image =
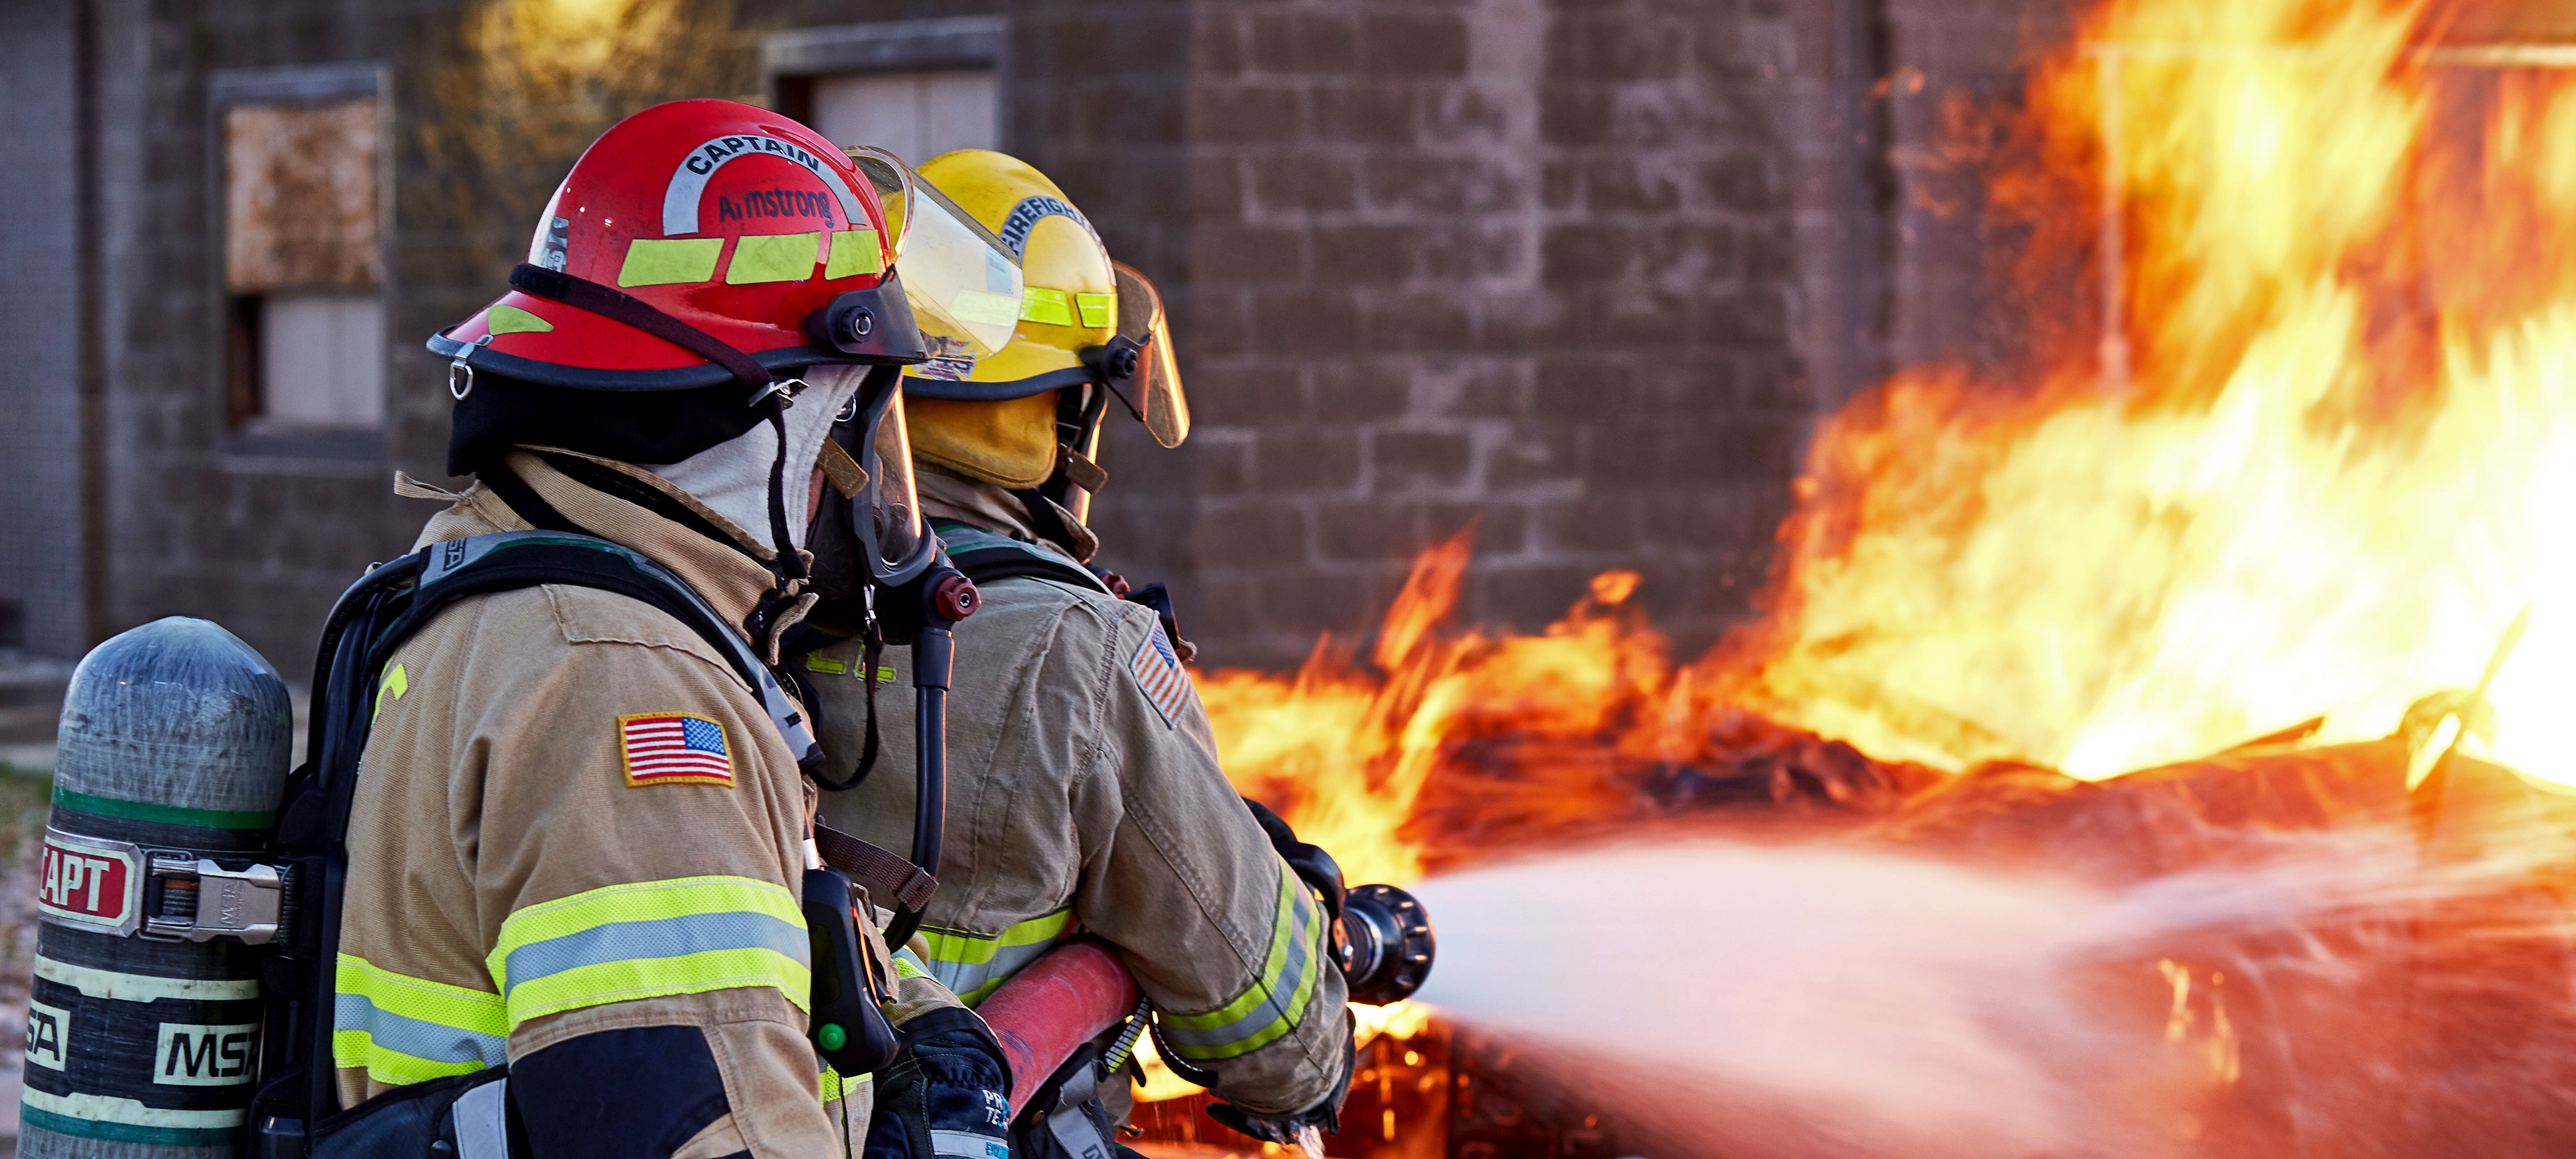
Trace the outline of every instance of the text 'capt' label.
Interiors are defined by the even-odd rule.
[[[49,834],[42,848],[39,870],[39,909],[45,913],[80,924],[113,927],[125,925],[134,907],[137,857],[131,851],[87,845],[59,834]]]

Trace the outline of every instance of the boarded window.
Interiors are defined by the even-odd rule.
[[[371,99],[312,106],[236,106],[224,112],[227,286],[234,293],[263,293],[285,289],[375,289],[382,277],[378,232],[377,169],[379,119],[377,102]]]
[[[375,427],[383,420],[385,359],[378,175],[381,123],[379,102],[372,98],[316,104],[243,104],[223,111],[225,284],[232,304],[227,406],[236,424],[273,429]]]
[[[991,69],[944,69],[933,71],[816,77],[811,84],[812,125],[828,139],[842,145],[866,144],[881,147],[916,165],[940,154],[960,148],[1000,148],[996,79]]]

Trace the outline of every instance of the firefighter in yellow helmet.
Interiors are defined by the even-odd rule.
[[[1167,608],[1137,601],[1085,566],[1098,543],[1082,520],[1106,473],[1093,461],[1102,418],[1112,407],[1135,416],[1167,448],[1185,438],[1189,420],[1159,301],[1147,280],[1111,260],[1091,226],[1054,183],[1026,163],[997,152],[965,149],[928,161],[919,174],[1020,256],[1026,284],[1017,329],[1005,348],[978,360],[956,351],[907,372],[905,409],[923,512],[986,601],[958,630],[949,726],[945,848],[923,929],[927,971],[974,1005],[1051,948],[1080,934],[1108,942],[1142,984],[1162,1056],[1225,1101],[1216,1113],[1248,1133],[1285,1142],[1330,1126],[1348,1083],[1353,1054],[1344,980],[1332,958],[1331,918],[1316,892],[1338,899],[1339,883],[1311,883],[1289,864],[1221,771],[1209,724],[1182,663],[1189,653]],[[854,640],[809,655],[804,663],[830,751],[865,752],[868,731],[881,731],[880,764],[901,770],[911,761],[912,721],[866,706],[873,685],[907,671]],[[826,819],[880,845],[901,849],[914,792],[906,777],[880,776],[823,802]],[[1018,1134],[1023,1156],[1044,1159],[1085,1121],[1104,1133],[1127,1110],[1127,1083],[1118,1081],[1102,1107],[1043,1094]],[[1050,1076],[1016,1076],[1023,1089]]]

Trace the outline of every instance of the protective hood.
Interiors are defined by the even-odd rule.
[[[1071,512],[1032,492],[1016,492],[925,464],[916,476],[923,513],[930,518],[952,520],[1019,539],[1048,544],[1077,561],[1088,560],[1098,550],[1099,538]],[[1062,542],[1054,536],[1040,531],[1029,509],[1031,503],[1043,504],[1073,543]]]
[[[778,448],[778,434],[764,422],[724,442],[670,465],[643,465],[646,470],[684,490],[761,541],[769,539],[769,481]],[[785,414],[789,469],[783,495],[792,547],[803,548],[810,518],[808,479],[838,412],[856,395],[868,368],[864,366],[831,365],[810,367],[803,379],[808,384]]]

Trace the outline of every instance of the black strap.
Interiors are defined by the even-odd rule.
[[[1016,546],[996,545],[991,547],[973,548],[951,553],[951,564],[979,587],[1010,578],[1037,578],[1103,592],[1108,590],[1098,577],[1080,566]]]
[[[1107,592],[1105,584],[1094,572],[1016,546],[999,545],[965,550],[951,555],[951,563],[979,587],[1011,578],[1036,578]],[[1192,659],[1196,652],[1181,637],[1175,608],[1165,585],[1158,582],[1134,589],[1121,598],[1153,610],[1164,628],[1166,637],[1176,650],[1187,649],[1182,659]]]
[[[789,394],[781,392],[768,401],[769,420],[776,433],[776,451],[770,471],[768,505],[774,549],[777,553],[778,568],[773,569],[785,587],[785,581],[810,578],[803,557],[790,533],[785,504],[786,471],[789,452],[789,440],[784,412],[791,403]]]
[[[900,855],[818,822],[814,825],[814,839],[824,863],[849,875],[853,881],[867,889],[873,900],[898,902],[903,908],[919,911],[939,885],[933,876]]]
[[[493,492],[516,514],[531,526],[540,530],[580,534],[587,534],[544,499],[531,486],[506,467],[494,463],[477,472],[476,479]]]
[[[510,273],[510,285],[515,289],[601,315],[676,345],[723,367],[750,390],[765,391],[774,378],[769,371],[747,353],[641,300],[611,287],[558,271],[522,262]]]
[[[828,779],[818,769],[812,773],[819,787],[827,791],[842,792],[859,787],[871,773],[880,753],[881,743],[877,704],[877,682],[875,675],[878,670],[884,645],[881,632],[871,625],[862,651],[861,672],[865,710],[863,752],[851,774],[837,781]]]
[[[1071,551],[1080,540],[1065,523],[1060,507],[1037,489],[1023,489],[1009,492],[1021,501],[1029,520],[1030,527],[1039,537],[1063,544]]]
[[[758,672],[744,671],[724,637],[732,628],[701,613],[697,605],[606,553],[584,547],[533,545],[513,548],[429,588],[418,596],[382,631],[367,660],[371,670],[390,657],[392,650],[441,610],[466,596],[506,591],[545,584],[562,584],[596,589],[631,598],[668,614],[693,630],[755,691],[760,687]]]

